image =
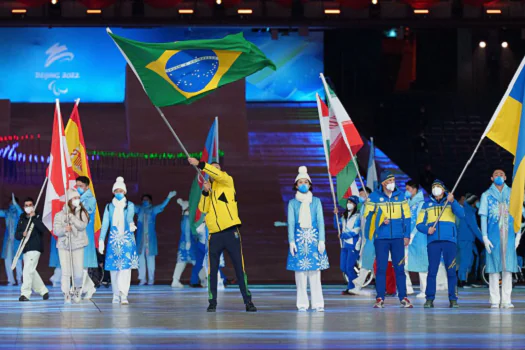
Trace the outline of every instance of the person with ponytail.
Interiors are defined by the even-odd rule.
[[[57,238],[56,248],[57,246],[61,267],[61,288],[64,295],[64,300],[65,304],[71,304],[72,298],[75,303],[81,302],[81,294],[84,276],[84,249],[88,244],[88,237],[86,231],[90,219],[90,215],[80,201],[80,195],[77,190],[69,189],[67,195],[68,202],[64,206],[63,210],[57,213],[54,220],[53,231]],[[73,279],[73,284],[74,288],[71,288],[71,279]]]
[[[321,201],[312,194],[312,183],[305,166],[301,166],[293,187],[296,195],[288,203],[288,230],[289,252],[287,262],[287,270],[294,271],[297,289],[297,307],[300,312],[306,312],[310,305],[307,292],[308,281],[310,285],[312,310],[319,312],[324,312],[324,301],[321,282],[321,271],[329,268],[328,256],[326,252],[324,219]]]

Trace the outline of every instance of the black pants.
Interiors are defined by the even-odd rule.
[[[236,226],[216,233],[210,234],[209,243],[209,265],[208,286],[209,298],[210,304],[217,305],[217,278],[219,267],[221,254],[226,250],[228,253],[233,264],[241,293],[245,304],[251,302],[251,294],[248,288],[247,277],[244,268],[244,259],[242,253],[242,245],[240,232]]]

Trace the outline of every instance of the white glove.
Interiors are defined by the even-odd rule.
[[[170,199],[176,196],[177,192],[175,191],[171,191],[170,193],[169,191],[168,198],[170,198]]]
[[[415,235],[416,234],[411,234],[410,237],[409,245],[411,245],[413,242]]]
[[[357,242],[355,246],[355,250],[358,251],[361,249],[361,237],[360,237]]]
[[[188,250],[190,250],[191,246],[191,242],[187,242],[186,245],[185,249]]]
[[[297,247],[295,243],[296,242],[291,242],[289,245],[290,254],[294,257],[297,252]]]
[[[490,241],[487,236],[483,236],[483,241],[488,254],[491,254],[491,248],[493,248],[494,247],[492,243]]]
[[[131,222],[129,225],[130,232],[134,232],[138,229],[137,228],[134,222]]]
[[[517,249],[519,245],[521,238],[522,234],[521,233],[516,235],[515,244],[515,249]]]
[[[323,254],[325,251],[326,250],[325,243],[324,241],[320,241],[318,245],[318,252],[321,254]]]
[[[207,224],[203,223],[197,227],[196,232],[199,234],[203,234],[205,233],[206,225]]]
[[[99,247],[98,249],[100,254],[103,255],[105,250],[105,245],[104,241],[100,240],[99,241]]]
[[[15,205],[16,205],[16,202],[14,193],[13,192],[11,197],[12,199],[12,204]]]

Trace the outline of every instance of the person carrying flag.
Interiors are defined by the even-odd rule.
[[[239,217],[235,190],[233,178],[221,170],[221,166],[216,162],[209,164],[193,158],[188,158],[188,162],[193,166],[197,167],[210,177],[210,181],[204,181],[203,189],[199,204],[199,210],[206,215],[205,220],[210,235],[209,242],[209,281],[208,285],[209,293],[209,303],[208,312],[215,312],[217,305],[217,277],[222,251],[227,250],[234,266],[241,293],[243,297],[247,312],[257,312],[256,308],[252,301],[252,296],[247,284],[247,277],[244,268],[244,259],[242,253],[241,235],[239,229],[241,222]]]

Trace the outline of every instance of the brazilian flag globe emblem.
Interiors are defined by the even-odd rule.
[[[263,52],[252,43],[245,39],[242,33],[229,35],[222,39],[194,40],[169,43],[145,43],[124,38],[114,34],[107,28],[108,33],[114,41],[141,82],[147,95],[155,106],[160,107],[179,104],[189,104],[220,87],[244,78],[267,67],[277,70],[275,64],[265,56]]]

